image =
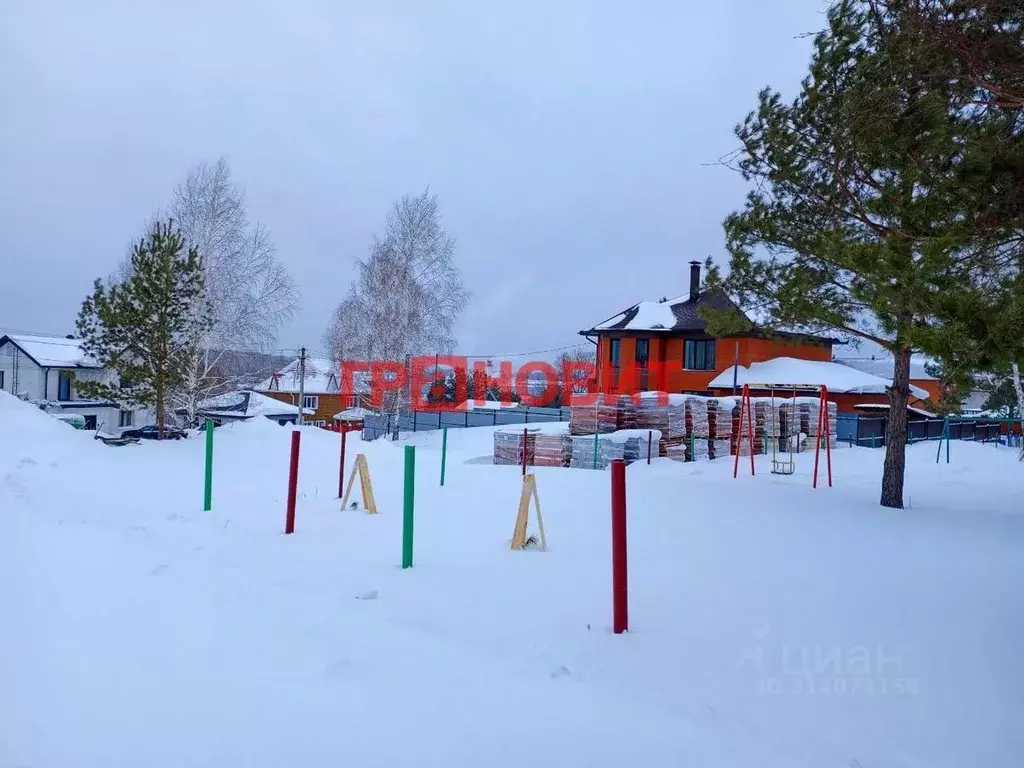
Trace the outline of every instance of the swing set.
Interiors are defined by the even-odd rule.
[[[788,411],[786,435],[787,444],[781,452],[778,446],[780,435],[765,436],[771,442],[772,474],[791,475],[795,473],[795,453],[799,451],[800,428],[794,431],[791,425],[800,423],[796,417],[798,390],[818,390],[818,414],[815,445],[815,454],[812,487],[817,488],[820,454],[823,442],[825,447],[828,486],[832,487],[831,454],[830,446],[831,430],[828,417],[828,388],[822,385],[759,383],[743,385],[740,406],[740,414],[736,440],[734,478],[738,477],[741,441],[746,437],[749,445],[751,476],[755,475],[754,422],[751,388],[770,391],[771,413],[775,413],[775,389],[792,390],[792,406]]]

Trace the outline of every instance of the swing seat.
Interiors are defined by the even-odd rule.
[[[772,474],[785,475],[791,475],[795,473],[795,462],[791,460],[783,460],[773,459],[772,464]]]

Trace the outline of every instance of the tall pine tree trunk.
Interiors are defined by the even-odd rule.
[[[886,450],[883,468],[881,506],[899,509],[903,509],[903,495],[906,461],[906,448],[908,440],[908,426],[907,409],[910,391],[910,370],[911,348],[903,347],[894,351],[894,369],[893,384],[889,391],[890,406],[886,429]]]
[[[156,410],[157,432],[157,440],[163,440],[164,436],[166,416],[165,413],[165,389],[162,378],[162,374],[158,372],[155,387]]]

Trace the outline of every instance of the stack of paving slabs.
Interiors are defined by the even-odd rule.
[[[733,444],[731,439],[722,440],[718,439],[711,439],[707,441],[709,448],[708,458],[712,460],[722,458],[727,458],[731,455],[733,450]],[[699,449],[696,453],[700,453]]]
[[[585,405],[579,404],[572,404],[569,425],[569,431],[570,435],[578,435],[593,434],[597,429],[597,406],[596,399],[593,403],[589,403]]]
[[[494,464],[521,465],[523,461],[524,436],[522,430],[515,431],[511,430],[495,430],[494,435]],[[527,432],[525,449],[527,465],[535,463],[537,431]]]
[[[696,438],[707,438],[710,434],[710,426],[708,408],[709,399],[693,396],[687,396],[684,402],[685,427],[684,433],[687,437],[692,436]],[[670,425],[670,433],[673,431]]]
[[[616,429],[636,429],[638,426],[638,406],[633,396],[627,395],[621,395],[613,405],[615,409],[615,425]]]
[[[641,459],[646,461],[648,448],[646,439],[641,440],[641,437],[631,437],[626,439],[623,445],[623,451],[622,458],[629,464]],[[652,455],[654,449],[652,444]]]
[[[814,400],[814,405],[809,407],[808,420],[808,429],[807,433],[809,446],[813,448],[816,437],[817,438],[819,426],[818,419],[820,406],[817,400]],[[828,427],[830,434],[829,447],[836,447],[837,411],[837,405],[829,400],[826,404],[827,408]],[[822,431],[824,431],[824,425],[821,425]],[[824,447],[824,441],[821,446]]]
[[[687,420],[685,400],[682,396],[675,395],[671,397],[668,407],[667,436],[670,438],[680,438],[687,435]]]
[[[571,436],[571,444],[570,467],[574,468],[587,469],[595,468],[594,455],[594,434],[589,435],[575,435]],[[600,451],[598,448],[598,461],[597,466],[600,467]]]
[[[691,461],[703,461],[715,458],[713,451],[715,442],[707,438],[695,438],[686,446]],[[722,444],[717,447],[728,455],[729,447],[728,441],[718,441]]]
[[[782,438],[779,446],[786,446],[787,452],[792,445],[794,452],[800,451],[800,442],[796,439],[802,433],[801,414],[799,404],[799,399],[789,399],[779,406]]]
[[[578,396],[579,404],[575,403],[571,404],[570,424],[569,431],[571,435],[581,435],[599,433],[609,433],[616,430],[618,421],[618,402],[619,396],[597,393]]]
[[[668,394],[660,392],[643,392],[640,397],[640,401],[636,411],[636,427],[642,429],[655,429],[660,431],[664,434],[670,434]]]
[[[670,460],[682,462],[690,461],[689,454],[689,444],[687,443],[680,442],[668,446],[665,454]]]
[[[572,448],[572,437],[566,433],[546,433],[542,432],[536,435],[534,449],[535,465],[541,466],[570,467]]]
[[[738,409],[736,398],[728,397],[712,398],[708,400],[708,419],[710,427],[710,437],[717,440],[724,440],[728,443],[733,435],[734,416]]]
[[[658,442],[657,449],[657,455],[661,457],[669,457],[669,450],[678,449],[684,449],[688,450],[689,440],[683,437],[667,437],[663,435]]]

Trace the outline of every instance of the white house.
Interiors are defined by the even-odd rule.
[[[111,403],[81,396],[75,380],[112,380],[115,374],[100,367],[83,353],[80,342],[71,336],[65,337],[20,334],[0,336],[0,390],[29,401],[52,413],[77,414],[84,418],[86,429],[116,433],[121,429],[148,423],[152,420],[148,410],[124,410]]]

